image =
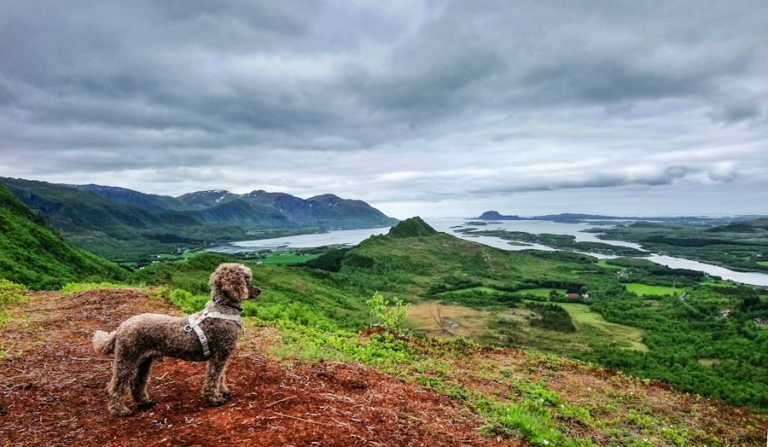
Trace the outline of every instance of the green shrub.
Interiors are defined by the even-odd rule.
[[[23,286],[4,279],[0,279],[0,326],[8,322],[10,317],[2,310],[9,305],[21,302],[26,299],[26,288]]]
[[[23,286],[5,279],[0,279],[0,310],[8,305],[23,301],[26,297],[26,288]]]
[[[293,358],[304,360],[336,359],[346,361],[355,361],[370,365],[385,366],[401,365],[413,361],[414,353],[410,346],[398,337],[390,333],[372,334],[368,340],[361,340],[356,333],[340,329],[329,330],[313,327],[285,319],[279,319],[276,325],[282,334],[285,347],[274,350],[273,354],[281,358]]]
[[[404,304],[403,301],[397,298],[393,298],[393,306],[390,307],[389,301],[384,299],[383,295],[376,291],[371,299],[365,302],[369,307],[369,312],[372,317],[375,318],[377,323],[387,329],[400,333],[401,328],[407,317],[407,314],[410,304]]]
[[[194,313],[202,310],[209,299],[208,296],[195,295],[182,289],[174,289],[170,294],[170,300],[184,312],[187,313]]]

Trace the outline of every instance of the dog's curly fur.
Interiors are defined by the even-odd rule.
[[[165,356],[183,359],[189,361],[205,361],[201,343],[195,332],[185,332],[184,328],[188,323],[188,319],[158,314],[141,314],[126,320],[113,332],[96,331],[92,339],[94,351],[100,356],[115,357],[113,372],[108,388],[110,413],[117,416],[126,416],[132,413],[123,401],[129,390],[137,407],[147,407],[154,404],[149,398],[146,389],[151,365],[154,359]],[[202,395],[210,405],[217,406],[225,403],[225,396],[229,394],[225,384],[224,373],[226,364],[235,347],[240,334],[240,327],[236,322],[223,319],[206,318],[199,324],[209,340],[210,355]],[[252,274],[250,269],[240,264],[226,263],[220,265],[210,277],[211,300],[205,305],[208,310],[233,315],[239,314],[241,301],[257,297],[261,292],[259,288],[251,284]]]

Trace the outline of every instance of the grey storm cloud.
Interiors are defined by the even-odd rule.
[[[765,188],[768,175],[768,84],[765,80],[768,5],[763,0],[618,2],[614,1],[396,1],[390,2],[292,1],[288,2],[183,0],[129,2],[76,0],[66,2],[3,0],[0,9],[0,175],[70,183],[106,183],[152,193],[176,195],[198,189],[277,189],[299,195],[333,192],[383,204],[497,198],[501,201],[530,192],[596,189],[621,193],[629,190],[728,186],[733,193]]]

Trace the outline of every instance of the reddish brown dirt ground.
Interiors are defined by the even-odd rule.
[[[166,359],[153,365],[149,389],[150,396],[158,404],[126,418],[111,417],[107,410],[105,388],[111,373],[111,360],[96,358],[92,352],[90,338],[95,329],[114,330],[126,317],[143,312],[178,314],[176,309],[161,300],[150,298],[134,290],[98,290],[60,297],[53,294],[37,293],[24,305],[12,311],[15,320],[0,329],[0,349],[6,353],[0,364],[0,446],[66,446],[79,445],[120,446],[201,446],[231,444],[267,446],[417,446],[500,445],[510,441],[480,435],[479,427],[484,423],[473,415],[463,411],[457,401],[416,385],[402,382],[359,365],[329,363],[283,366],[267,357],[259,341],[260,334],[248,330],[227,370],[227,378],[234,393],[222,407],[206,406],[199,395],[205,364]]]

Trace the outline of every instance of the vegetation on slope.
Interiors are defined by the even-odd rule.
[[[4,186],[0,185],[0,277],[36,289],[57,289],[68,282],[85,281],[121,280],[127,276],[127,272],[118,266],[72,246],[63,241],[48,228],[44,219],[30,210],[10,193]]]

